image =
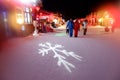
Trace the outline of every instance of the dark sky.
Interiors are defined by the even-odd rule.
[[[62,16],[65,18],[79,18],[77,17],[81,18],[84,17],[93,11],[97,9],[97,7],[98,7],[104,4],[111,3],[115,3],[120,0],[43,0],[43,9],[48,10],[46,11],[59,12],[64,15]]]

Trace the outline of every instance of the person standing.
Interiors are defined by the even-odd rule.
[[[78,18],[74,23],[74,37],[78,37],[78,33],[80,26]]]
[[[66,34],[69,34],[69,27],[68,29],[67,25],[69,21],[69,19],[66,23]]]
[[[42,22],[42,33],[46,33],[47,32],[46,29],[46,22]]]
[[[72,19],[70,19],[67,24],[67,28],[69,28],[69,36],[72,37],[73,35],[74,24]]]
[[[83,35],[86,35],[87,31],[88,22],[87,19],[83,21]]]
[[[114,22],[111,26],[111,32],[114,33],[115,31],[116,26]]]

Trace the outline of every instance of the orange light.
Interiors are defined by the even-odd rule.
[[[23,20],[24,19],[20,18],[18,19],[17,20],[18,25],[19,24],[23,24]]]
[[[103,20],[103,18],[101,18],[97,21],[102,22]]]
[[[22,15],[23,14],[18,14],[17,13],[16,18],[18,24],[23,24],[24,23],[24,19]]]

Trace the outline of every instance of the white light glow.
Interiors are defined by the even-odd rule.
[[[4,22],[7,22],[7,18],[6,19],[5,17]]]
[[[35,0],[30,0],[35,3],[37,1]]]
[[[42,56],[45,56],[46,54],[49,54],[49,51],[52,51],[54,53],[54,56],[52,57],[57,58],[58,60],[57,64],[58,66],[62,66],[63,65],[69,72],[73,72],[71,71],[71,68],[75,68],[75,65],[72,64],[72,63],[69,62],[66,60],[67,57],[72,57],[72,58],[75,58],[77,60],[81,61],[81,59],[82,57],[76,54],[74,52],[69,52],[63,49],[62,51],[60,48],[63,48],[64,46],[61,45],[58,45],[58,44],[52,45],[51,43],[47,42],[45,44],[41,43],[39,45],[41,47],[41,49],[39,49],[39,54],[41,54]],[[60,53],[62,53],[60,54]],[[62,54],[62,55],[61,55]],[[64,56],[63,56],[64,55]]]
[[[25,27],[26,26],[22,25],[21,30],[24,31],[25,31]]]
[[[22,18],[18,18],[20,19],[17,19],[17,23],[19,24],[23,24],[24,22]]]
[[[103,18],[101,18],[97,21],[102,22],[103,20]]]
[[[55,19],[52,21],[56,23],[54,24],[57,24],[58,20],[56,19]]]
[[[31,3],[36,3],[36,0],[21,0],[22,3],[28,3],[33,2]]]

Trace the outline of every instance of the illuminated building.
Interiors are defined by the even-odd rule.
[[[9,34],[9,36],[12,35],[28,35],[26,34],[32,33],[33,29],[32,22],[33,24],[33,17],[32,8],[38,4],[39,3],[39,6],[42,6],[42,4],[41,0],[4,0],[0,0],[1,5],[0,6],[0,12],[1,28],[0,35],[8,36]],[[38,2],[36,1],[40,1]]]
[[[89,21],[90,19],[92,23],[93,21],[94,23],[93,18],[96,18],[97,25],[100,25],[104,27],[112,27],[112,26],[116,27],[120,27],[120,22],[119,24],[120,19],[119,14],[120,16],[120,9],[119,5],[115,4],[105,4],[107,5],[103,5],[99,7],[98,7],[96,11],[91,13],[92,14],[88,15],[89,17]]]

